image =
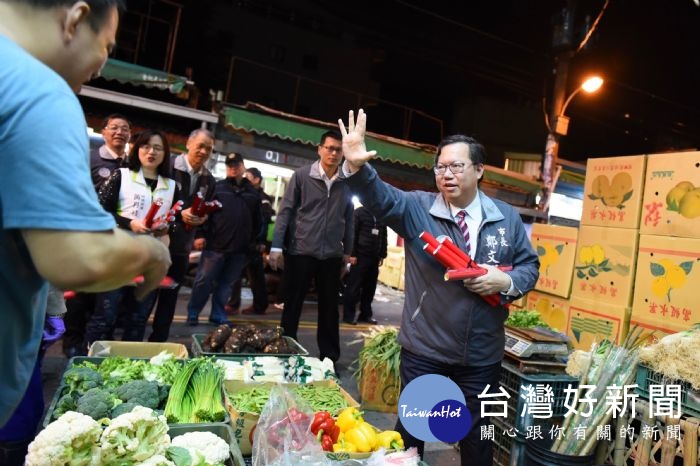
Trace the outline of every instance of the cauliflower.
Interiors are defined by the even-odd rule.
[[[150,458],[142,462],[136,464],[135,466],[176,466],[176,464],[168,459],[162,455],[155,455]]]
[[[101,433],[101,427],[95,420],[86,415],[72,411],[68,411],[41,431],[28,447],[28,453],[25,460],[25,466],[86,466],[96,464],[94,460],[97,456],[98,452],[97,442]]]
[[[135,462],[142,462],[155,455],[163,454],[170,444],[170,439],[168,435],[168,427],[166,418],[149,408],[137,406],[130,412],[121,415],[112,420],[108,427],[102,432],[100,450],[101,464],[108,465]]]
[[[178,447],[184,448],[188,450],[192,458],[197,458],[199,454],[203,455],[207,464],[212,465],[222,464],[230,458],[230,447],[227,442],[211,432],[189,432],[172,439],[172,445]]]

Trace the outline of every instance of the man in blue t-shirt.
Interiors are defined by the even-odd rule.
[[[100,207],[91,181],[88,163],[88,143],[85,118],[74,92],[101,69],[115,43],[121,0],[34,0],[30,1],[0,0],[0,102],[0,305],[3,321],[0,331],[0,427],[7,422],[24,394],[35,366],[44,324],[48,280],[60,288],[87,291],[103,291],[116,288],[143,274],[145,281],[138,293],[142,297],[157,285],[166,273],[170,261],[167,247],[149,235],[135,236],[115,228],[114,219]]]

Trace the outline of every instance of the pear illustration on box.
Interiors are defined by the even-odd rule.
[[[540,261],[540,266],[539,271],[540,275],[548,275],[549,267],[554,265],[558,262],[559,258],[563,251],[565,246],[564,244],[555,245],[551,243],[546,243],[537,246],[537,251]]]
[[[633,181],[631,175],[626,172],[618,172],[613,178],[611,182],[607,176],[602,174],[597,176],[593,181],[591,192],[588,197],[593,200],[600,200],[606,207],[615,207],[619,209],[624,209],[626,202],[632,197],[633,193],[632,187]]]
[[[654,277],[651,282],[651,290],[653,294],[660,298],[665,298],[671,303],[671,291],[680,288],[686,283],[687,277],[693,269],[693,261],[687,261],[677,264],[669,259],[664,258],[657,263],[654,262],[650,263],[651,274]]]
[[[700,216],[700,187],[695,187],[690,181],[682,181],[670,190],[666,196],[667,210],[677,212],[682,216],[688,218],[695,218]]]

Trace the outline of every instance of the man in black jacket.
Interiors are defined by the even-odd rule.
[[[352,255],[350,259],[351,268],[346,278],[346,288],[343,296],[344,306],[344,322],[351,324],[362,322],[372,324],[378,323],[373,317],[371,305],[375,294],[379,267],[387,254],[387,229],[367,208],[361,206],[354,211],[353,219],[354,231],[354,242]],[[355,307],[358,300],[360,301],[360,314],[355,321]]]
[[[245,176],[259,194],[261,201],[261,210],[262,220],[260,230],[255,241],[251,246],[249,253],[247,266],[240,279],[233,284],[231,296],[225,308],[228,315],[234,315],[238,313],[241,302],[241,279],[247,274],[249,285],[253,295],[253,304],[239,311],[244,314],[265,314],[269,303],[265,276],[264,263],[262,254],[265,253],[268,245],[266,240],[269,225],[272,221],[275,211],[272,206],[273,199],[262,189],[262,175],[259,169],[254,166],[245,170]]]
[[[224,307],[231,294],[232,285],[238,279],[245,264],[250,246],[260,231],[262,217],[260,207],[261,203],[259,195],[253,186],[244,176],[245,171],[242,154],[232,153],[226,157],[227,179],[216,182],[215,197],[222,204],[222,208],[212,214],[210,219],[202,230],[203,238],[198,238],[195,243],[203,248],[188,307],[188,316],[187,321],[189,325],[197,325],[199,314],[212,294],[212,304],[209,322],[216,325],[228,323]]]
[[[170,234],[170,250],[172,265],[167,274],[179,285],[173,289],[163,289],[159,291],[158,301],[153,322],[153,331],[149,338],[150,342],[162,342],[167,341],[177,302],[180,285],[186,273],[189,262],[189,253],[191,252],[196,228],[203,224],[208,218],[194,215],[191,211],[192,201],[200,191],[206,201],[213,199],[216,181],[206,166],[214,146],[214,135],[206,129],[196,129],[190,135],[186,144],[187,153],[171,159],[171,174],[177,183],[181,198],[184,202],[182,212],[177,218]]]

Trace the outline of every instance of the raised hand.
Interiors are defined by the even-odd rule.
[[[365,143],[366,123],[366,115],[362,109],[359,109],[356,122],[354,118],[354,113],[351,109],[349,112],[347,131],[342,119],[338,120],[340,131],[342,135],[343,154],[346,161],[355,168],[359,168],[376,155],[376,151],[367,151]]]

